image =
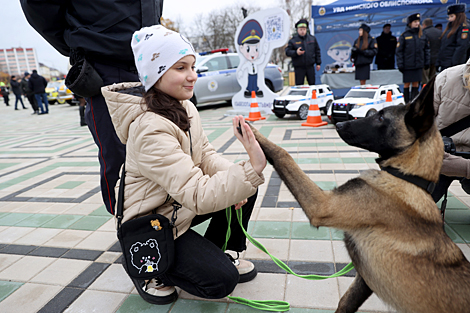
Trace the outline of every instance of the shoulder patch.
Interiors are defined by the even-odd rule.
[[[378,48],[378,47],[377,43],[374,43],[374,48]]]
[[[406,39],[405,40],[413,39],[413,36],[408,36],[404,38]]]
[[[467,39],[468,35],[468,32],[462,32],[461,37],[461,39]]]
[[[400,42],[397,42],[397,48],[400,47]]]

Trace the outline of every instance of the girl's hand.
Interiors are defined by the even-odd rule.
[[[267,163],[266,158],[250,127],[246,124],[243,116],[240,115],[233,118],[233,129],[234,133],[237,138],[243,145],[249,156],[251,164],[258,175],[260,175],[265,167]],[[240,124],[242,135],[238,132],[237,128]]]
[[[241,208],[243,208],[241,207],[247,203],[247,199],[244,199],[244,200],[240,202],[235,205],[235,210],[237,210]]]

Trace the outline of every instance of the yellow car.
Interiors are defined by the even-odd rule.
[[[66,102],[70,104],[70,105],[74,105],[75,103],[73,102],[74,98],[74,96],[71,90],[66,87],[64,80],[59,80],[55,81],[52,81],[47,84],[46,89],[47,96],[49,104],[53,104],[57,101],[60,105]]]

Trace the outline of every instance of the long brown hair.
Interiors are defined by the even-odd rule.
[[[368,33],[363,29],[363,35],[358,37],[358,40],[356,44],[356,47],[361,49],[362,50],[366,50],[368,47]],[[362,40],[363,39],[362,47],[359,47],[360,43],[360,40],[362,36]]]
[[[418,27],[419,31],[418,29],[418,38],[422,38],[421,37],[423,34],[422,28],[420,24]],[[411,29],[412,29],[411,27],[411,23],[407,24],[407,26]]]
[[[452,22],[447,23],[445,30],[442,33],[440,39],[442,39],[444,35],[448,30],[449,29],[449,25],[452,24],[452,27],[450,31],[447,36],[447,38],[451,38],[449,37],[454,34],[460,26],[466,22],[466,16],[464,12],[459,12],[461,13],[456,13],[456,19]]]
[[[190,123],[190,119],[187,114],[186,110],[178,100],[173,97],[154,87],[153,87],[144,94],[144,99],[146,108],[143,107],[144,110],[152,112],[162,116],[168,119],[177,125],[181,130],[185,131],[189,130]]]

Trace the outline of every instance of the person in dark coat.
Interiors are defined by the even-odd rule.
[[[429,17],[423,21],[423,34],[425,34],[428,40],[430,49],[430,64],[429,69],[423,69],[423,76],[422,83],[427,84],[430,79],[436,74],[436,63],[440,48],[441,42],[440,35],[441,37],[442,32],[433,26],[433,21]]]
[[[28,86],[32,91],[34,95],[41,113],[38,114],[48,114],[48,103],[47,94],[45,91],[46,85],[47,87],[47,82],[45,78],[37,73],[37,70],[33,70],[30,78],[28,82]],[[45,111],[42,105],[43,102],[45,106]]]
[[[384,24],[382,34],[376,38],[377,43],[378,47],[378,50],[375,61],[378,70],[382,70],[395,69],[395,51],[397,43],[396,37],[392,35],[391,28],[391,24]]]
[[[19,101],[20,101],[23,108],[23,109],[27,109],[24,105],[22,98],[22,93],[21,89],[20,84],[16,79],[16,76],[12,75],[14,76],[11,76],[10,83],[11,87],[16,99],[15,100],[15,110],[18,110],[17,106],[18,102]]]
[[[36,31],[58,51],[63,55],[69,56],[71,65],[75,64],[84,58],[91,64],[103,81],[104,86],[122,82],[138,82],[139,80],[130,44],[133,32],[143,27],[160,24],[163,6],[163,0],[122,0],[118,1],[108,0],[100,0],[86,1],[80,0],[52,1],[20,0],[23,11],[27,20]],[[100,164],[100,181],[102,198],[108,212],[114,215],[115,197],[114,188],[119,177],[119,171],[125,159],[126,149],[117,136],[103,96],[101,93],[86,99],[85,120],[99,150],[98,156]]]
[[[469,46],[469,27],[468,27],[465,13],[466,9],[466,3],[454,4],[447,7],[448,23],[440,38],[441,40],[441,45],[436,65],[439,71],[445,70],[446,68],[466,63],[467,50]]]
[[[396,51],[397,64],[399,71],[403,74],[404,90],[404,94],[405,104],[419,94],[419,85],[422,79],[422,75],[423,69],[429,69],[430,59],[430,51],[427,37],[422,31],[420,24],[420,15],[418,12],[407,17],[407,25],[405,31],[400,35]],[[411,83],[411,95],[409,88]]]
[[[321,53],[319,45],[315,37],[308,33],[308,21],[305,19],[300,19],[295,25],[297,31],[297,35],[293,36],[293,38],[289,40],[288,45],[285,50],[286,55],[292,59],[292,64],[294,68],[295,76],[295,85],[303,85],[306,76],[309,85],[315,85],[315,63],[316,65],[316,71],[320,71],[321,59]]]
[[[29,72],[25,72],[23,78],[20,83],[20,87],[22,92],[26,97],[31,105],[33,109],[33,113],[31,114],[39,114],[38,106],[33,92],[29,87],[29,80],[30,76],[31,76]]]
[[[373,61],[374,57],[377,53],[378,49],[377,43],[374,37],[369,36],[370,28],[367,24],[362,24],[359,28],[359,36],[354,42],[353,46],[351,50],[351,60],[354,64],[355,68],[355,79],[360,81],[361,86],[366,84],[366,80],[370,79],[370,65]]]
[[[3,98],[6,105],[7,106],[9,106],[9,91],[8,87],[4,82],[0,82],[0,93]]]

